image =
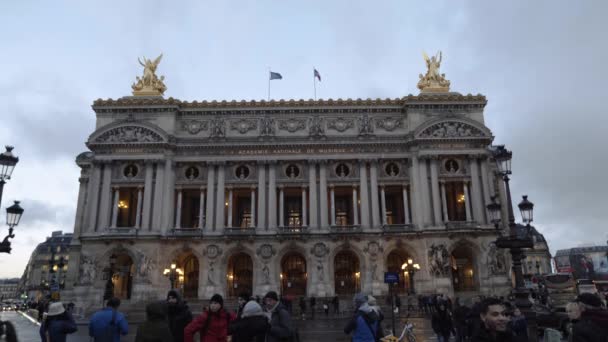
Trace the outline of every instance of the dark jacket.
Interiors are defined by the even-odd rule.
[[[229,328],[229,332],[232,336],[232,342],[265,342],[266,334],[270,327],[267,317],[265,316],[254,316],[241,318],[230,323]]]
[[[516,336],[509,328],[504,332],[497,332],[493,334],[488,331],[483,324],[476,332],[473,336],[470,341],[473,342],[526,342],[528,341],[527,337]]]
[[[294,333],[294,327],[289,313],[286,309],[282,304],[278,304],[274,309],[271,314],[271,318],[270,327],[266,335],[266,342],[276,342],[288,339],[292,337]]]
[[[376,312],[366,303],[359,307],[352,319],[347,324],[344,329],[345,334],[352,334],[352,342],[374,342],[379,340],[379,337],[384,334],[381,331],[380,318]]]
[[[235,315],[227,312],[222,307],[220,310],[214,313],[208,310],[204,312],[187,325],[184,331],[184,342],[193,342],[194,335],[198,332],[200,335],[200,342],[225,342],[228,335],[228,324],[235,319]]]
[[[168,304],[168,308],[167,315],[169,328],[173,337],[174,341],[182,342],[184,339],[184,328],[193,320],[192,314],[187,304],[177,295],[177,304]]]
[[[77,327],[75,322],[71,314],[67,311],[57,316],[48,317],[41,325],[39,332],[42,341],[46,342],[65,342],[67,334],[71,334],[77,331]],[[50,341],[47,340],[46,336],[47,330],[50,338]]]
[[[573,341],[580,342],[604,342],[608,341],[608,311],[604,309],[588,309],[583,311],[578,322],[573,327]]]
[[[89,336],[97,340],[103,335],[110,324],[115,311],[114,322],[115,329],[113,336],[114,337],[113,341],[116,342],[120,341],[120,335],[128,335],[128,324],[123,314],[109,307],[107,307],[93,314],[89,322]]]
[[[432,327],[434,332],[438,335],[445,336],[449,336],[454,329],[451,314],[446,310],[442,311],[438,309],[438,310],[432,317]]]
[[[135,342],[168,342],[179,341],[173,339],[171,332],[167,323],[167,308],[165,302],[155,302],[147,305],[146,310],[146,314],[147,318],[145,322],[138,326]]]

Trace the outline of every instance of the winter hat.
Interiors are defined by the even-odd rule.
[[[248,301],[252,298],[251,297],[247,292],[243,292],[239,294],[238,298],[242,299],[247,302]]]
[[[280,300],[278,298],[278,294],[274,291],[269,291],[264,297],[264,299],[269,298],[274,300],[276,301]]]
[[[370,306],[375,306],[377,305],[377,301],[376,301],[375,297],[374,297],[370,295],[368,296],[367,297],[367,301]]]
[[[220,304],[221,307],[223,307],[223,297],[219,294],[215,294],[211,297],[210,302],[210,303],[213,302]]]
[[[601,307],[603,303],[599,297],[591,293],[584,293],[577,296],[577,297],[575,301],[578,302],[582,303],[589,306],[599,308]]]
[[[353,301],[353,302],[356,308],[359,308],[362,304],[367,303],[368,299],[367,296],[362,293],[358,293],[354,296]]]
[[[55,316],[59,315],[65,312],[65,309],[62,303],[60,302],[54,302],[49,305],[48,314],[47,312],[48,317]]]
[[[255,301],[250,301],[245,304],[242,315],[242,317],[260,316],[263,315],[263,311],[261,306]]]
[[[170,296],[171,297],[175,298],[179,300],[180,298],[178,292],[174,290],[170,290],[170,292],[169,290],[167,294],[167,298],[168,300]]]

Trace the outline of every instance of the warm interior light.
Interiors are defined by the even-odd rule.
[[[118,208],[123,209],[127,209],[128,207],[127,203],[124,201],[120,200],[118,203]]]
[[[54,271],[57,271],[58,267],[57,265],[54,265],[53,268]]]
[[[283,278],[283,274],[281,272],[280,277],[282,280]]]
[[[179,281],[182,282],[184,281],[184,276],[182,275],[179,276]]]
[[[225,206],[228,206],[230,204],[227,202],[225,202]]]
[[[408,271],[404,271],[404,275],[408,275],[410,273]]]
[[[404,270],[405,270],[405,269],[407,266],[406,262],[405,264],[404,262],[401,266],[401,269]]]
[[[360,276],[360,272],[356,272],[355,275],[358,279]]]
[[[165,268],[163,272],[163,276],[164,274],[165,276],[170,273],[170,270],[166,268]]]
[[[469,275],[472,276],[473,276],[473,269],[470,269],[469,271]]]
[[[413,259],[409,258],[408,258],[407,262],[409,265],[413,264]]]
[[[176,269],[176,267],[177,267],[175,263],[172,263],[170,266],[171,269]]]
[[[179,268],[177,268],[176,271],[179,275],[183,275],[183,271]]]
[[[412,266],[416,269],[420,269],[420,268],[419,264],[415,264]]]
[[[231,274],[228,275],[229,280],[233,280],[234,278],[235,277]]]
[[[457,201],[458,203],[462,203],[465,202],[465,195],[463,194],[459,194],[457,197]]]

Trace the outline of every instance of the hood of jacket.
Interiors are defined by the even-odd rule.
[[[359,307],[358,312],[368,323],[371,323],[379,320],[379,315],[368,303],[364,303]]]

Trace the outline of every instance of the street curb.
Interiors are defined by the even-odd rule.
[[[15,311],[33,323],[39,326],[41,325],[37,320],[31,317],[27,314],[20,311]]]

